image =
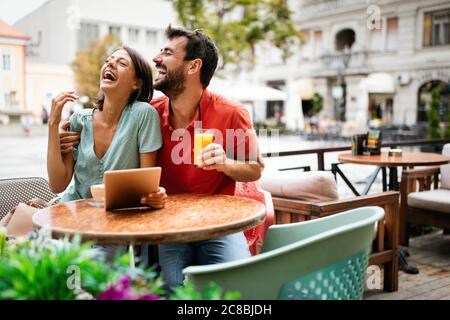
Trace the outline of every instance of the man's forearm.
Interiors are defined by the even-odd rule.
[[[245,163],[235,161],[231,160],[224,166],[224,168],[222,172],[229,177],[234,180],[240,182],[250,182],[259,180],[261,176],[264,166],[261,162]]]

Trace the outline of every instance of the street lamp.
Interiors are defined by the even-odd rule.
[[[345,114],[344,110],[345,106],[345,101],[346,89],[343,76],[344,72],[348,67],[351,59],[351,49],[346,45],[339,55],[334,55],[327,51],[325,53],[321,58],[326,67],[330,67],[333,63],[335,56],[339,62],[337,65],[337,83],[332,89],[332,96],[334,100],[335,104],[334,108],[336,120],[345,121]]]
[[[350,62],[351,56],[351,51],[349,47],[347,46],[346,45],[342,51],[342,60],[344,68],[345,69],[347,68]]]
[[[349,47],[345,46],[340,55],[340,59],[341,63],[338,66],[338,83],[336,87],[337,88],[333,88],[335,93],[334,98],[335,96],[335,114],[336,120],[345,121],[345,110],[346,86],[344,80],[344,71],[348,68],[351,58],[351,51]]]

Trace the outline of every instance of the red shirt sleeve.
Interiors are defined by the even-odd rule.
[[[232,126],[235,131],[234,138],[234,159],[242,161],[245,160],[257,160],[257,139],[255,131],[248,112],[243,106],[239,105],[235,109]]]

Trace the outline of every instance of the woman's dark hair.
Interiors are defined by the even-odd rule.
[[[186,37],[188,41],[185,49],[186,53],[184,59],[186,61],[197,59],[202,59],[201,78],[201,82],[204,88],[208,87],[210,81],[214,74],[218,64],[218,50],[214,42],[205,34],[200,30],[191,31],[180,27],[173,27],[169,25],[166,30],[166,37],[171,40],[176,37]]]
[[[135,50],[126,46],[116,49],[112,52],[115,52],[122,49],[126,51],[130,57],[134,66],[136,77],[139,84],[139,88],[130,95],[128,103],[130,104],[136,101],[148,102],[152,99],[153,95],[153,83],[151,66],[144,57]],[[97,95],[97,96],[94,102],[94,107],[102,111],[105,98],[104,94],[101,90]]]

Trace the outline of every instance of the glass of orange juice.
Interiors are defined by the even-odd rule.
[[[198,158],[201,154],[201,151],[207,146],[213,142],[214,138],[214,134],[213,130],[209,129],[207,129],[195,128],[194,135],[194,165],[196,168],[199,164],[199,162]]]

